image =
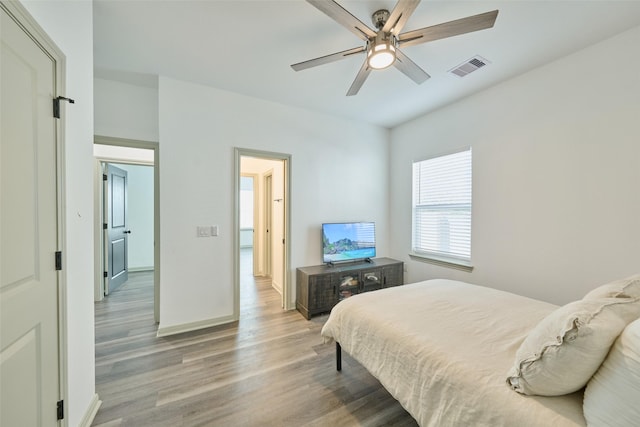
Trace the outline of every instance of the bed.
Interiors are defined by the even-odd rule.
[[[335,340],[338,359],[342,348],[364,366],[417,421],[422,426],[587,426],[583,412],[584,386],[574,392],[556,396],[525,395],[514,391],[507,380],[508,374],[521,347],[535,328],[560,309],[556,305],[493,289],[450,280],[437,279],[362,294],[346,299],[334,307],[321,333],[327,343]],[[640,315],[640,295],[629,304],[625,304],[626,313],[622,329]],[[631,421],[640,425],[640,413],[631,413]],[[633,284],[640,294],[640,275]],[[614,295],[606,294],[606,301],[613,301]],[[546,350],[548,355],[557,348]],[[608,345],[612,345],[615,335]]]

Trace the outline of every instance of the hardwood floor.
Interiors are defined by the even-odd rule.
[[[323,344],[319,332],[327,316],[316,317],[307,322],[297,311],[283,311],[280,307],[280,296],[271,286],[268,280],[252,278],[250,255],[242,254],[241,320],[236,323],[163,338],[156,338],[157,326],[153,319],[153,273],[134,273],[123,287],[95,306],[96,338],[96,389],[103,403],[94,420],[93,426],[417,426],[416,422],[362,366],[343,353],[343,370],[339,374],[335,369],[334,344]]]

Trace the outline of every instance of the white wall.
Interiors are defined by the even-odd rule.
[[[128,184],[127,189],[127,198],[128,228],[132,231],[128,239],[128,271],[136,271],[153,270],[154,264],[154,197],[153,166],[122,164],[114,163],[115,166],[127,171]]]
[[[362,219],[375,221],[381,231],[388,227],[387,201],[388,193],[388,133],[385,129],[313,113],[207,87],[159,77],[159,91],[161,236],[161,328],[222,319],[233,314],[233,281],[234,147],[261,150],[291,154],[291,269],[288,280],[293,280],[296,267],[321,263],[320,226],[322,222]],[[196,225],[220,225],[220,237],[196,238]],[[379,243],[380,257],[388,254],[387,236],[381,236]],[[295,285],[291,296],[295,301]],[[372,209],[371,200],[377,201]]]
[[[136,85],[110,80],[94,78],[94,92],[97,101],[95,105],[95,135],[151,141],[158,141],[158,92],[157,88]]]
[[[66,105],[63,117],[65,128],[65,187],[64,220],[66,247],[64,258],[64,267],[66,278],[66,339],[67,343],[66,380],[68,387],[65,405],[66,417],[69,427],[78,425],[88,410],[95,392],[94,336],[93,275],[93,157],[92,149],[93,129],[93,50],[92,4],[90,0],[57,2],[29,1],[23,0],[22,3],[35,19],[66,55],[66,93],[59,94],[75,99],[75,104]]]
[[[453,278],[503,289],[560,304],[582,297],[587,291],[607,281],[640,272],[640,144],[637,139],[640,132],[640,57],[631,54],[640,44],[640,26],[627,32],[489,89],[471,97],[398,127],[392,131],[390,212],[392,227],[391,255],[408,262],[407,282],[438,277]],[[411,237],[411,165],[413,161],[469,145],[473,147],[473,200],[472,261],[476,268],[469,274],[408,259]]]

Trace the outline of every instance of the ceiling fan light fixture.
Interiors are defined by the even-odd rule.
[[[379,9],[371,16],[373,24],[377,30],[372,29],[345,9],[335,0],[306,0],[310,4],[353,33],[366,44],[361,46],[291,65],[294,70],[298,71],[350,57],[356,54],[366,53],[366,57],[346,95],[351,96],[356,95],[373,69],[379,70],[394,65],[402,73],[419,85],[430,78],[429,74],[408,58],[398,47],[405,47],[469,33],[493,27],[499,11],[495,10],[411,31],[401,31],[421,0],[398,0],[391,13],[386,9]]]
[[[378,37],[371,43],[367,53],[367,59],[369,67],[376,69],[383,69],[389,67],[395,62],[396,58],[395,38],[392,36],[386,38]]]

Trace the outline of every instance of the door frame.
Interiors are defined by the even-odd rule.
[[[291,296],[292,292],[289,268],[290,264],[291,207],[290,178],[291,164],[292,156],[289,154],[234,147],[234,214],[233,218],[234,224],[234,234],[233,241],[234,252],[233,256],[234,260],[234,311],[233,318],[238,321],[240,317],[240,228],[239,224],[240,206],[240,191],[241,157],[253,157],[266,159],[283,161],[284,177],[284,230],[283,282],[282,286],[283,290],[282,298],[285,311],[295,309],[295,302],[291,303]]]
[[[159,324],[160,314],[160,220],[159,159],[159,146],[158,142],[94,135],[94,144],[146,149],[155,151],[153,166],[145,162],[114,158],[94,157],[94,210],[95,214],[94,227],[94,265],[96,266],[94,274],[94,301],[101,301],[104,297],[104,279],[103,275],[104,269],[104,235],[102,225],[104,220],[103,215],[103,202],[102,197],[103,187],[101,162],[145,165],[154,167],[154,321]]]
[[[272,267],[273,259],[273,168],[264,174],[263,179],[263,190],[264,198],[263,202],[264,208],[264,220],[263,224],[264,240],[265,244],[263,249],[264,259],[264,276],[271,278],[273,277]]]
[[[58,319],[58,399],[68,402],[68,375],[67,362],[68,358],[67,319],[67,266],[66,257],[68,253],[67,249],[65,220],[66,216],[66,194],[65,153],[65,108],[63,105],[60,119],[54,120],[56,137],[56,168],[57,250],[62,252],[62,269],[57,272],[58,290],[58,299],[57,303]],[[16,20],[32,38],[37,45],[50,56],[55,63],[55,92],[52,96],[66,96],[66,56],[20,2],[8,1],[1,1],[0,6],[5,12]],[[68,425],[68,411],[66,411],[59,425],[64,427]]]

